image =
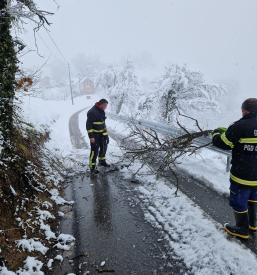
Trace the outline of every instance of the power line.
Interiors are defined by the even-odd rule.
[[[48,36],[55,47],[61,56],[64,60],[65,62],[69,63],[65,56],[64,55],[60,48],[57,44],[56,42],[48,30],[44,28]]]
[[[70,66],[69,62],[64,55],[60,48],[57,44],[56,42],[50,33],[46,28],[44,28],[48,36],[55,47],[59,53],[60,55],[63,59],[66,64],[67,62],[68,74],[69,80],[70,92],[72,105],[74,105],[74,99],[72,86],[71,75]]]

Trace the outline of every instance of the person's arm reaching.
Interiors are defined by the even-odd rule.
[[[213,135],[212,133],[213,139],[213,145],[224,150],[232,150],[234,147],[236,143],[238,143],[240,136],[239,128],[237,123],[232,124],[227,130],[224,128],[219,128],[213,131]]]

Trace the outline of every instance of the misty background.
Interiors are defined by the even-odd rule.
[[[142,77],[154,78],[162,74],[164,66],[171,64],[186,65],[190,69],[201,72],[208,83],[222,84],[226,89],[228,93],[220,98],[221,112],[217,117],[224,123],[230,122],[240,117],[240,104],[246,97],[256,97],[257,85],[256,68],[257,60],[257,37],[256,33],[257,21],[257,0],[217,0],[213,1],[199,0],[77,0],[58,0],[57,3],[50,0],[38,1],[39,5],[44,9],[51,11],[56,14],[50,18],[50,36],[45,29],[36,34],[37,47],[34,42],[33,32],[27,24],[23,33],[24,42],[28,45],[27,49],[28,53],[23,57],[23,67],[33,71],[42,67],[42,74],[55,79],[67,78],[66,62],[70,62],[73,78],[83,77],[83,69],[88,62],[93,66],[101,66],[105,63],[114,64],[131,60],[141,72]]]

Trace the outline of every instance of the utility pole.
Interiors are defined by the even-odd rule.
[[[81,76],[79,74],[79,80],[78,85],[79,95],[81,95]]]
[[[71,100],[73,106],[74,104],[73,90],[72,87],[71,74],[69,61],[67,60],[62,52],[55,41],[51,35],[49,31],[46,30],[46,32],[49,37],[51,41],[54,45],[57,50],[64,61],[65,63],[67,62],[69,78],[70,92]],[[0,0],[1,1],[3,0]]]
[[[70,68],[70,64],[68,62],[68,67],[69,77],[70,91],[71,98],[72,104],[73,106],[74,104],[73,91],[72,87],[71,74]]]

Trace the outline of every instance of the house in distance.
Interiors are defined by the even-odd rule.
[[[80,94],[83,95],[91,95],[95,93],[95,84],[93,80],[92,82],[92,80],[88,78],[85,78],[81,80],[80,85]]]

